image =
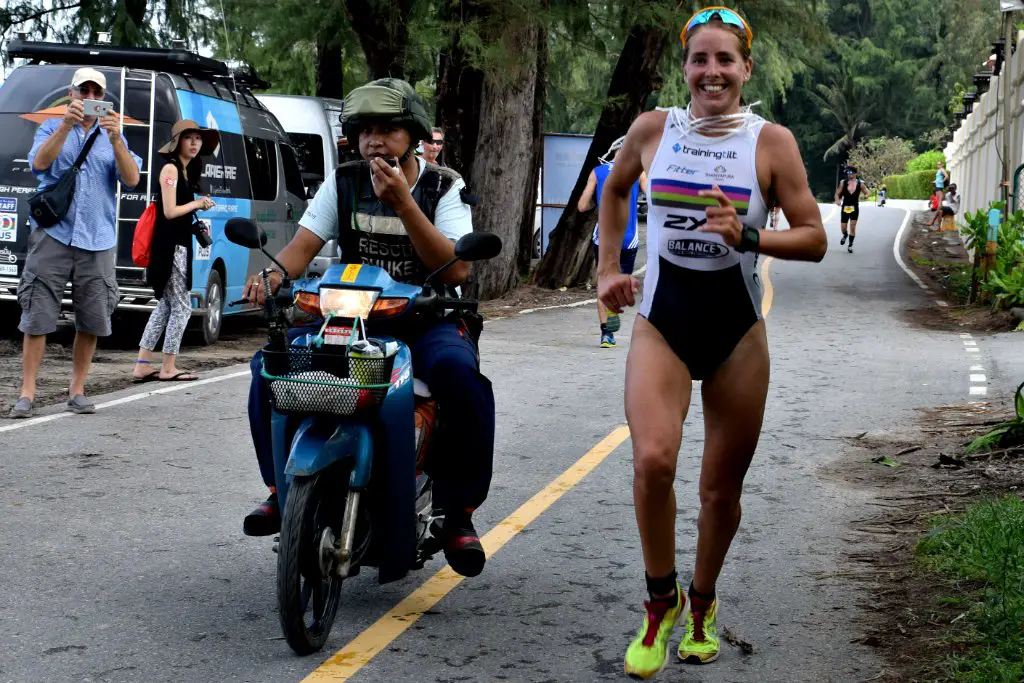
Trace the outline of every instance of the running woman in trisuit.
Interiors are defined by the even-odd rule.
[[[843,246],[849,238],[848,252],[853,254],[853,247],[859,214],[859,201],[861,196],[868,196],[868,191],[866,187],[857,177],[857,169],[851,166],[846,169],[846,179],[841,182],[836,191],[835,198],[835,203],[841,207],[841,223],[842,237],[840,242]],[[847,227],[849,223],[849,232]]]
[[[634,452],[633,494],[649,593],[644,621],[625,655],[625,672],[635,677],[648,679],[664,667],[673,626],[686,614],[685,633],[677,651],[683,662],[712,663],[719,655],[716,582],[740,520],[742,484],[760,435],[769,379],[769,357],[756,264],[759,253],[783,259],[821,261],[828,243],[795,139],[787,129],[770,123],[740,107],[742,87],[752,74],[751,29],[736,12],[719,6],[696,13],[683,29],[684,75],[691,97],[689,107],[644,113],[633,123],[606,184],[600,210],[599,298],[613,313],[635,304],[638,280],[619,272],[619,251],[630,208],[628,202],[631,186],[645,169],[649,180],[648,270],[626,367],[625,404]],[[676,574],[674,481],[683,428],[694,380],[702,380],[705,438],[699,486],[700,502],[695,570],[686,594],[681,591]],[[764,232],[769,205],[780,204],[791,229]]]

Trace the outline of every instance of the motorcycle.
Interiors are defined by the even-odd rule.
[[[487,260],[501,253],[501,239],[492,233],[472,232],[455,243],[455,258],[432,274],[422,287],[395,282],[383,269],[363,264],[334,264],[321,276],[283,282],[276,295],[271,295],[269,279],[264,272],[264,312],[269,328],[261,375],[268,384],[272,407],[271,427],[278,497],[282,512],[281,533],[277,539],[277,592],[280,620],[286,641],[299,656],[322,649],[337,616],[342,582],[366,567],[376,567],[381,584],[403,578],[411,569],[419,569],[442,548],[435,535],[444,517],[433,505],[430,471],[431,446],[440,440],[427,437],[444,428],[443,407],[431,401],[429,387],[414,378],[410,348],[396,336],[367,336],[366,325],[396,335],[439,320],[452,312],[477,310],[476,300],[447,296],[435,284],[437,277],[457,261]],[[265,247],[267,235],[249,220],[238,218],[228,221],[224,234],[234,244],[261,251],[276,263]],[[322,322],[318,331],[288,337],[288,309],[293,305]]]

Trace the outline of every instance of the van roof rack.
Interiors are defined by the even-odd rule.
[[[17,38],[9,40],[7,50],[9,57],[56,64],[76,64],[143,69],[210,78],[231,78],[231,69],[222,61],[202,56],[184,49],[147,48],[114,46],[106,44],[91,45],[77,44],[64,44],[25,40]],[[253,72],[252,78],[259,80]]]

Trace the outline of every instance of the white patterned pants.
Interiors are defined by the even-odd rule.
[[[150,351],[154,350],[163,331],[164,335],[163,354],[177,354],[191,313],[190,294],[186,286],[187,251],[185,247],[178,245],[175,250],[171,275],[156,308],[151,314],[140,343],[140,347]]]

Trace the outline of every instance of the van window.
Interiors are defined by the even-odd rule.
[[[275,142],[249,136],[245,136],[245,148],[252,191],[253,200],[273,201],[277,198],[278,180],[277,152]]]
[[[280,144],[280,150],[282,158],[286,189],[294,195],[300,198],[306,198],[306,193],[305,186],[294,151],[291,147],[285,144]]]
[[[292,142],[298,157],[297,161],[305,184],[313,182],[324,182],[325,165],[323,151],[323,140],[321,136],[314,134],[288,133],[288,137]]]

